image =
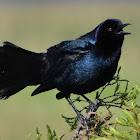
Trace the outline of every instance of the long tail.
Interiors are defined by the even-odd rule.
[[[31,52],[23,49],[13,44],[8,42],[4,42],[2,47],[0,47],[0,96],[1,100],[3,98],[5,99],[21,90],[27,86],[31,85],[35,85],[40,84],[42,73],[42,71],[46,65],[46,64],[44,65],[46,57],[45,54]]]

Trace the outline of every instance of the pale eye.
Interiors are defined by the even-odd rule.
[[[112,28],[108,28],[108,31],[112,31]]]

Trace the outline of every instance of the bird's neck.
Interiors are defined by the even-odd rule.
[[[112,42],[105,42],[101,41],[103,42],[99,41],[100,42],[97,41],[95,45],[96,53],[97,54],[103,56],[105,59],[114,55],[120,57],[121,53],[121,49],[123,42],[124,41],[120,42],[114,42],[116,43]],[[97,53],[98,52],[100,53]]]
[[[96,46],[102,50],[106,52],[106,51],[109,52],[107,51],[114,52],[117,50],[119,49],[117,48],[121,48],[123,43],[124,38],[118,38],[112,39],[114,38],[106,39],[102,38],[98,40],[96,40]]]

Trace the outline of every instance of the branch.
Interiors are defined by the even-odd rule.
[[[90,136],[98,138],[103,138],[98,136],[99,133],[100,135],[101,129],[105,126],[101,127],[101,126],[105,124],[107,125],[106,129],[110,129],[110,127],[108,123],[107,122],[112,116],[113,115],[105,117],[105,120],[104,117],[96,112],[99,107],[104,106],[105,106],[108,111],[108,112],[112,114],[109,109],[111,108],[109,107],[116,107],[121,109],[125,109],[121,107],[123,106],[127,106],[124,103],[125,99],[126,100],[128,101],[132,99],[130,98],[135,98],[129,95],[129,92],[127,92],[128,88],[128,83],[129,81],[124,79],[120,79],[119,75],[120,69],[120,67],[116,76],[114,76],[113,80],[109,82],[104,86],[100,92],[96,92],[96,95],[93,108],[91,110],[91,106],[89,105],[86,116],[85,117],[88,121],[89,119],[90,124],[88,124],[87,129],[83,126],[80,120],[79,121],[73,135],[72,140],[76,140],[76,138],[79,138],[79,140],[83,140],[85,136]],[[115,85],[114,93],[112,95],[105,97],[101,99],[100,98],[101,95],[107,87],[111,86],[114,85]],[[126,82],[125,88],[123,92],[119,92],[120,86],[122,82]],[[82,111],[85,109],[87,109],[87,107],[85,107],[80,111]],[[90,134],[91,131],[94,131],[94,134]],[[79,97],[77,101],[84,101],[79,99]],[[110,99],[110,101],[106,100],[109,99]],[[91,126],[91,125],[93,125],[92,129]],[[96,117],[99,116],[100,118]],[[87,130],[86,132],[84,131]],[[93,135],[96,134],[98,135]],[[74,101],[76,101],[75,99]]]
[[[71,140],[76,140],[77,136],[79,139],[80,140],[82,140],[85,136],[92,136],[97,138],[101,138],[101,137],[88,133],[96,128],[98,123],[96,121],[94,128],[89,129],[89,132],[85,132],[82,130],[86,129],[82,124],[81,120],[80,119],[77,125],[77,128],[75,130]],[[91,110],[86,114],[85,118],[88,120],[89,120],[94,116],[92,115],[96,115],[100,116],[100,117],[106,124],[108,128],[109,129],[110,129],[109,125],[105,119],[104,119],[102,115],[101,115],[96,112],[91,112]],[[97,106],[98,107],[92,110],[97,110],[99,106],[98,105],[98,98],[97,100],[96,98],[94,103],[96,107]],[[83,136],[83,138],[81,139],[80,135],[81,136]]]

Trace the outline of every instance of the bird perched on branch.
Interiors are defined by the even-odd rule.
[[[25,88],[27,86],[37,85],[40,84],[40,85],[32,94],[32,96],[36,95],[42,92],[50,90],[56,88],[60,91],[56,96],[57,99],[66,98],[70,104],[74,109],[80,119],[84,119],[83,117],[73,104],[70,98],[70,93],[82,95],[85,98],[84,94],[91,92],[103,86],[108,82],[111,81],[117,69],[118,63],[121,53],[121,49],[124,39],[124,35],[131,34],[123,31],[123,28],[131,24],[123,24],[120,20],[116,19],[107,19],[96,27],[94,30],[82,36],[75,40],[64,41],[56,45],[49,48],[46,53],[35,53],[21,48],[9,42],[4,42],[2,47],[0,47],[0,98],[5,99]]]

